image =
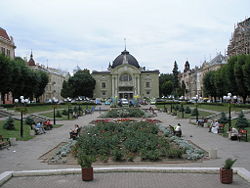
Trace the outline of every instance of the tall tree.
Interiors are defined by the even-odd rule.
[[[1,54],[0,55],[0,92],[2,96],[1,99],[3,99],[4,94],[8,93],[9,92],[11,88],[10,89],[10,84],[12,77],[12,69],[10,61],[10,59],[6,57]]]
[[[213,71],[210,71],[206,73],[203,79],[203,86],[204,86],[203,88],[205,96],[208,96],[206,97],[210,96],[216,98],[217,94],[216,95],[215,79],[215,73],[217,72]]]
[[[172,73],[173,71],[173,83],[174,91],[174,95],[177,96],[177,92],[179,87],[179,76],[178,78],[179,74],[178,67],[176,60],[174,63],[174,67]]]
[[[245,84],[248,90],[248,93],[250,93],[250,56],[249,54],[246,58],[245,65],[243,65],[243,73],[245,81]]]
[[[169,80],[167,81],[165,81],[162,85],[162,94],[165,96],[171,95],[173,91],[173,82]]]
[[[80,96],[91,97],[89,98],[93,97],[93,91],[95,87],[96,82],[94,78],[91,75],[89,71],[90,70],[85,69],[83,70],[79,70],[73,75],[75,76],[70,77],[68,82],[69,86],[69,87],[72,91],[72,97],[76,97]]]
[[[163,89],[164,91],[163,84],[168,81],[169,81],[173,83],[173,74],[166,74],[162,73],[161,75],[160,73],[159,80],[159,92],[160,96],[164,96],[165,95]],[[172,94],[171,92],[169,95]]]
[[[248,87],[247,89],[246,84],[243,72],[243,68],[246,60],[246,56],[242,55],[240,55],[240,57],[239,55],[236,63],[234,67],[235,80],[236,80],[238,95],[240,95],[243,99],[243,103],[247,102],[246,101],[246,100],[248,93]]]

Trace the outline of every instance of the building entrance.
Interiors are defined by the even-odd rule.
[[[122,99],[120,98],[132,99],[133,97],[133,93],[119,93],[119,98]]]

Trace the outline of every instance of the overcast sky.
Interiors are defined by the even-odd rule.
[[[200,66],[205,59],[209,60],[215,56],[218,51],[224,54],[234,29],[234,25],[250,16],[250,0],[146,0],[0,0],[0,7],[1,11],[0,20],[0,27],[4,28],[14,39],[16,46],[16,56],[29,57],[32,48],[35,61],[42,64],[72,72],[78,66],[82,68],[87,68],[91,70],[106,70],[108,63],[113,61],[124,49],[124,38],[126,38],[127,44],[127,49],[138,61],[140,66],[144,66],[148,69],[159,69],[161,73],[171,73],[176,59],[180,71],[183,71],[185,61],[189,60],[192,69],[195,65]]]

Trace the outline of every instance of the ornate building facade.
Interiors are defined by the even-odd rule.
[[[92,74],[93,78],[96,80],[96,84],[94,92],[94,98],[108,98],[112,97],[125,98],[130,99],[136,96],[140,97],[144,97],[155,98],[159,97],[159,70],[146,70],[145,67],[141,67],[136,59],[125,49],[112,63],[112,66],[110,63],[107,71],[93,71]]]
[[[215,58],[208,62],[205,61],[200,67],[195,67],[194,69],[190,69],[190,66],[188,60],[185,64],[185,67],[183,73],[180,73],[179,76],[180,83],[184,82],[186,86],[186,92],[184,97],[188,98],[186,99],[191,99],[197,95],[200,97],[204,97],[203,88],[203,79],[206,73],[210,71],[214,71],[219,69],[221,67],[227,63],[227,60],[225,56],[224,56],[220,53],[218,53]]]
[[[233,56],[243,54],[250,54],[250,18],[247,19],[237,24],[231,38],[230,43],[228,46],[227,52],[228,56]]]
[[[63,83],[63,81],[68,79],[69,77],[69,75],[67,73],[55,68],[46,67],[43,65],[36,64],[33,58],[33,54],[31,53],[29,61],[28,60],[27,64],[31,69],[44,71],[45,72],[48,74],[49,80],[49,81],[45,89],[45,90],[44,94],[40,97],[40,102],[44,102],[50,99],[56,98],[54,99],[62,100],[61,92]]]

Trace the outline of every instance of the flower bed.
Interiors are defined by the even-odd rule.
[[[197,160],[203,158],[205,156],[205,152],[193,144],[187,141],[182,138],[175,136],[173,136],[168,128],[161,126],[159,126],[159,129],[163,132],[165,136],[169,138],[170,141],[175,143],[181,148],[185,150],[185,155],[181,156],[185,159],[192,160]]]
[[[134,117],[138,118],[139,117],[144,117],[149,115],[147,114],[143,111],[137,108],[120,108],[118,109],[113,109],[102,115],[100,116],[103,118],[123,118]]]
[[[146,122],[144,121],[136,122],[126,121],[122,121],[118,123],[110,122],[99,122],[93,127],[84,127],[83,133],[78,140],[75,147],[74,152],[76,153],[80,151],[88,155],[96,156],[97,159],[104,162],[109,160],[110,158],[114,161],[132,161],[136,158],[140,158],[141,161],[157,161],[169,158],[174,159],[184,159],[195,160],[203,157],[202,153],[203,151],[193,147],[193,146],[184,140],[176,137],[170,137],[166,129],[158,126],[158,125],[154,123],[159,121]]]

